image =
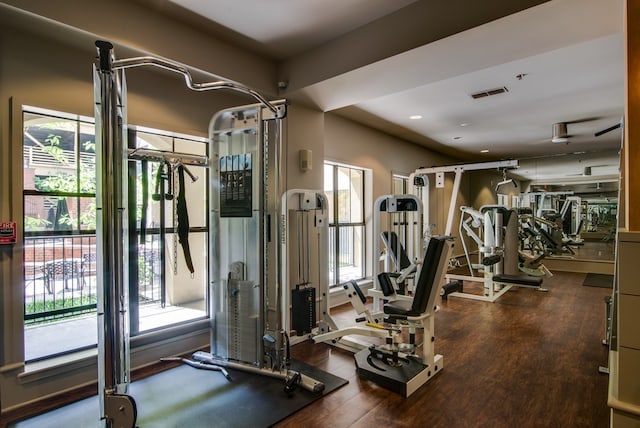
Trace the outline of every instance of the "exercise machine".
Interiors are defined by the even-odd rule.
[[[420,258],[419,254],[414,257],[409,256],[397,234],[410,236],[413,240],[410,246],[419,253],[422,247],[421,227],[420,218],[422,205],[419,199],[412,195],[382,195],[374,202],[373,231],[375,238],[373,247],[373,288],[364,292],[356,281],[347,281],[341,285],[347,298],[358,315],[354,320],[354,325],[338,328],[329,314],[328,321],[319,327],[318,334],[314,339],[318,342],[325,340],[334,345],[353,352],[358,351],[369,346],[368,342],[360,340],[359,336],[381,337],[385,335],[382,325],[383,320],[382,303],[390,299],[411,301],[413,298],[406,283],[413,280]],[[390,287],[383,288],[378,279],[380,272],[388,272],[390,279]],[[367,307],[367,295],[373,298],[373,310]],[[409,214],[417,215],[415,219],[409,218]],[[326,288],[325,296],[329,296],[329,289]],[[386,230],[381,232],[383,222]],[[361,328],[363,324],[367,328]]]
[[[210,167],[212,173],[210,191],[210,283],[211,353],[197,352],[192,356],[195,360],[203,363],[250,372],[283,380],[284,390],[290,393],[298,386],[314,392],[321,392],[325,388],[321,382],[289,368],[290,354],[288,303],[280,270],[285,264],[281,244],[284,239],[284,227],[280,222],[284,182],[281,171],[282,147],[282,120],[285,114],[275,114],[262,104],[257,104],[224,110],[215,114],[210,123],[211,156]],[[275,104],[284,112],[287,106],[283,101]],[[305,202],[315,204],[317,199]]]
[[[306,338],[313,334],[338,329],[330,315],[328,306],[329,292],[327,251],[328,234],[327,230],[328,202],[325,192],[303,189],[290,189],[283,194],[281,205],[281,226],[282,230],[281,247],[282,261],[281,272],[283,288],[282,311],[285,316],[285,326],[297,335],[289,339],[294,344],[300,336]],[[315,281],[311,280],[313,276],[317,277]],[[316,261],[312,267],[312,260]]]
[[[443,356],[434,353],[434,317],[441,286],[453,243],[451,239],[443,237],[432,237],[429,242],[425,256],[421,262],[413,300],[393,301],[391,276],[386,271],[379,274],[382,287],[388,288],[391,301],[383,306],[385,325],[369,324],[334,331],[313,337],[315,342],[338,341],[349,335],[361,335],[384,339],[384,345],[370,345],[364,349],[356,350],[355,357],[357,369],[359,375],[407,397],[443,369]],[[357,307],[364,302],[364,296],[355,283],[351,281],[346,288],[348,293],[354,292],[360,304],[353,304]],[[409,343],[402,343],[402,329],[409,329]],[[422,335],[416,335],[416,329],[422,329]],[[417,353],[418,348],[422,348],[421,356]]]
[[[583,207],[582,198],[579,196],[567,196],[563,201],[560,211],[562,221],[563,233],[565,238],[575,244],[579,244],[583,243],[583,239],[581,237],[581,233],[584,226],[585,215],[583,212]]]
[[[408,300],[413,298],[408,295],[412,288],[409,282],[414,276],[421,258],[421,250],[423,246],[422,225],[420,221],[422,214],[422,204],[419,198],[413,195],[386,195],[378,197],[374,205],[373,231],[374,241],[374,246],[373,250],[374,260],[372,272],[374,287],[368,290],[368,295],[373,297],[373,312],[381,312],[381,302],[387,298],[378,281],[378,275],[382,263],[382,272],[388,272],[391,277],[395,294],[401,300],[405,295]],[[411,248],[416,255],[408,254],[407,248]],[[386,219],[383,230],[383,217],[386,213]],[[408,245],[402,245],[403,240]],[[376,260],[379,254],[380,259]]]
[[[519,165],[517,160],[507,160],[503,161],[487,162],[420,168],[414,171],[410,176],[410,185],[412,190],[411,194],[415,194],[423,201],[423,229],[427,231],[430,227],[429,211],[430,193],[429,176],[435,176],[435,189],[445,189],[445,175],[448,173],[454,173],[453,187],[451,193],[451,198],[447,217],[447,221],[443,235],[450,236],[453,228],[453,221],[456,215],[457,197],[459,193],[463,173],[466,171],[485,170],[494,169],[504,171],[517,168]]]
[[[404,396],[408,397],[429,380],[441,371],[444,365],[443,355],[435,354],[434,318],[443,280],[451,253],[453,242],[450,237],[431,237],[420,266],[412,300],[396,300],[394,294],[395,287],[389,272],[378,273],[380,284],[389,300],[383,307],[383,319],[361,325],[320,334],[313,338],[315,342],[337,343],[346,336],[355,335],[374,337],[384,340],[383,344],[372,344],[362,349],[356,349],[355,358],[358,374],[363,378],[370,380]],[[350,282],[343,285],[356,307],[363,308],[365,300],[364,296],[355,282]],[[408,330],[409,343],[403,342],[403,330]],[[423,330],[421,335],[416,334],[416,330]]]
[[[279,269],[281,255],[279,248],[281,233],[278,221],[283,182],[280,161],[282,157],[282,123],[286,115],[286,102],[272,103],[252,89],[224,80],[196,84],[185,66],[155,57],[141,57],[115,60],[112,43],[97,40],[98,63],[94,65],[94,86],[98,182],[97,197],[97,271],[103,273],[97,276],[99,420],[103,427],[135,427],[137,418],[136,402],[128,392],[130,383],[127,248],[127,145],[126,84],[124,70],[131,67],[154,66],[183,75],[188,89],[200,91],[223,89],[234,90],[253,97],[258,104],[223,111],[213,117],[210,128],[211,147],[208,163],[210,178],[209,288],[211,323],[211,353],[195,353],[193,365],[225,373],[228,367],[282,379],[287,393],[299,386],[317,392],[323,389],[323,384],[301,373],[289,369],[289,344],[284,325]]]
[[[499,205],[488,205],[483,207],[478,211],[468,207],[461,207],[463,216],[460,222],[460,235],[462,240],[470,271],[470,275],[447,274],[445,278],[449,281],[475,282],[483,284],[483,294],[481,295],[460,291],[452,292],[451,296],[494,302],[513,286],[533,288],[541,290],[542,280],[540,276],[520,275],[518,269],[518,219],[516,211]],[[471,262],[468,249],[463,236],[463,231],[478,244],[479,263],[475,264]],[[482,231],[482,238],[474,231],[473,227]],[[474,271],[479,271],[480,275],[476,276]]]

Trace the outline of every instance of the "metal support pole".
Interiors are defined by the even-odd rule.
[[[125,263],[125,250],[127,244],[126,221],[126,171],[124,167],[126,156],[124,129],[127,115],[123,112],[124,102],[118,90],[118,80],[112,68],[112,44],[99,40],[96,44],[99,55],[99,69],[95,70],[96,81],[101,86],[96,88],[96,126],[100,132],[96,136],[98,182],[97,203],[97,240],[100,249],[98,253],[98,298],[98,327],[100,424],[105,427],[135,426],[137,415],[135,401],[127,393],[129,381],[129,345],[127,304],[128,272]]]

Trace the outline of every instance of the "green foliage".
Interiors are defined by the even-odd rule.
[[[85,150],[90,151],[95,153],[96,146],[95,141],[85,141],[83,145],[84,145]]]
[[[34,177],[34,183],[36,190],[48,192],[89,193],[96,193],[95,156],[88,159],[83,158],[79,166],[79,171],[68,172],[64,171],[57,171],[45,177]],[[52,156],[55,161],[63,167],[69,164],[64,152],[60,146],[63,137],[52,132],[44,140],[45,144],[41,149]],[[94,229],[96,225],[96,204],[93,200],[80,214],[79,219],[81,225],[88,229]],[[79,220],[68,215],[64,215],[58,221],[59,225],[73,228]],[[70,128],[68,122],[54,122],[39,126],[54,130]],[[31,219],[28,227],[25,223],[26,230],[37,230],[47,226],[47,224],[40,222],[36,219]],[[95,142],[86,140],[83,144],[86,151],[95,152]],[[25,217],[25,222],[29,221]]]
[[[138,273],[139,277],[138,281],[142,284],[151,285],[153,278],[153,269],[152,262],[148,262],[144,256],[138,256]]]
[[[38,217],[24,216],[24,225],[25,231],[35,231],[40,230],[49,226],[51,222],[45,219]]]
[[[80,306],[96,304],[98,298],[94,295],[90,296],[40,301],[25,303],[25,315],[38,314],[43,314],[43,318],[39,319],[29,320],[29,324],[32,325],[46,324],[58,321],[59,318],[70,319],[77,318],[86,315],[87,312],[81,313],[77,313],[71,312],[58,317],[58,319],[44,318],[46,316],[46,312],[69,308],[80,307]]]
[[[98,303],[96,296],[84,296],[80,297],[40,301],[34,303],[32,302],[25,304],[25,314],[32,314],[68,308]]]

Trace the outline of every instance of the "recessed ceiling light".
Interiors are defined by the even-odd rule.
[[[469,123],[461,123],[460,125],[461,127],[465,127],[469,125]]]
[[[417,120],[422,119],[422,116],[420,115],[413,115],[409,117],[412,120]]]
[[[480,153],[487,153],[490,151],[487,149],[483,149],[485,150],[481,150]]]

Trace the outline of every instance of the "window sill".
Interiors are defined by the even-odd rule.
[[[204,333],[208,339],[209,320],[199,320],[192,323],[172,327],[131,338],[130,343],[131,348],[130,357],[132,369],[135,361],[144,365],[151,361],[155,361],[164,356],[164,352],[175,351],[171,345],[184,341],[194,340],[198,343],[194,347],[202,346],[196,338]],[[27,384],[61,376],[73,372],[75,373],[89,369],[97,373],[97,358],[98,352],[97,347],[60,356],[19,365],[24,369],[16,375],[21,384]]]
[[[81,370],[90,367],[96,367],[97,361],[97,348],[85,350],[31,363],[25,363],[23,372],[17,375],[19,381],[23,384],[40,381],[47,378],[59,376],[72,371]]]

